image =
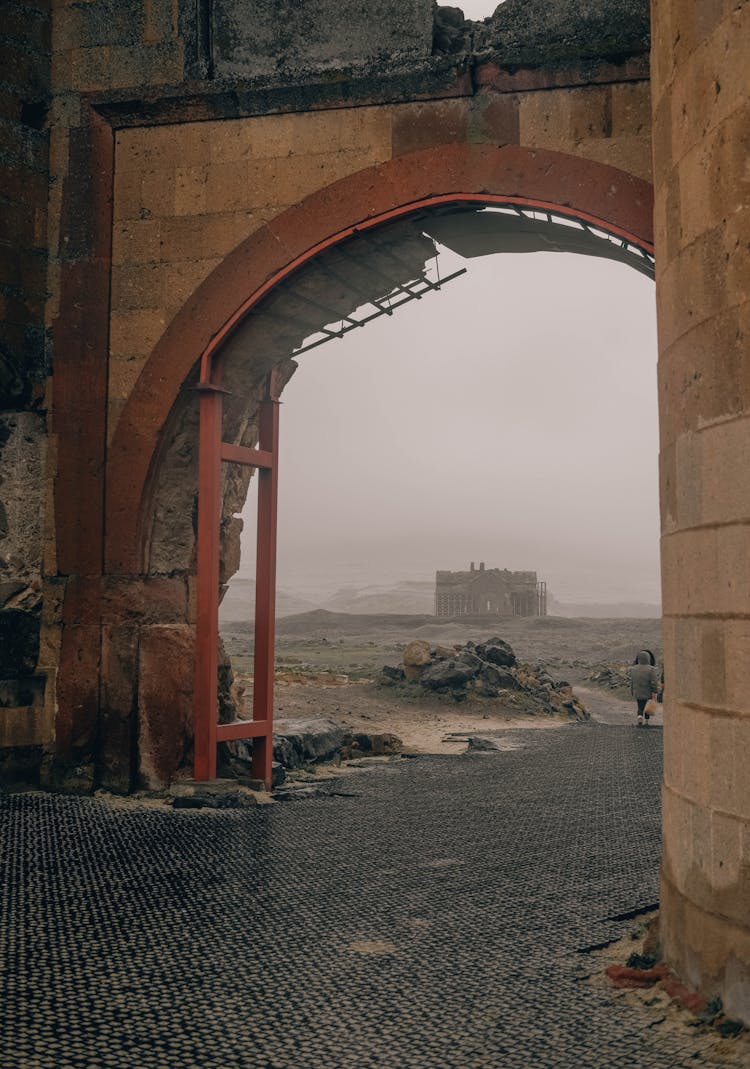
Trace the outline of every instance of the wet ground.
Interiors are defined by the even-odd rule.
[[[728,1064],[700,1057],[691,1030],[659,1027],[647,1012],[588,979],[599,966],[588,949],[626,934],[632,915],[654,905],[658,896],[661,730],[583,723],[544,731],[511,731],[509,751],[398,760],[326,782],[327,797],[231,811],[180,811],[36,794],[2,797],[2,953],[6,966],[0,982],[0,1016],[4,1031],[3,1069],[444,1069],[559,1067],[680,1067]]]

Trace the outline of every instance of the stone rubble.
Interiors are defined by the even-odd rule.
[[[481,643],[470,641],[463,646],[433,646],[422,640],[414,640],[404,648],[401,665],[384,667],[379,681],[381,685],[400,688],[407,696],[427,692],[459,702],[470,700],[492,700],[512,709],[534,714],[557,714],[580,720],[588,719],[588,714],[582,704],[573,695],[572,687],[566,681],[555,681],[543,667],[519,662],[510,644],[501,638],[494,636]]]

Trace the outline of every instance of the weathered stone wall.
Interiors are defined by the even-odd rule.
[[[44,325],[47,250],[48,144],[47,117],[50,95],[50,11],[48,2],[9,2],[3,6],[0,51],[2,86],[0,90],[0,776],[28,775],[40,766],[41,744],[52,741],[50,709],[45,703],[45,673],[39,666],[39,648],[46,427],[44,401],[47,358]]]
[[[722,998],[727,1013],[750,1022],[750,788],[750,426],[750,301],[750,183],[748,173],[750,146],[750,5],[733,3],[696,4],[691,0],[668,0],[654,5],[653,95],[658,324],[660,354],[662,559],[666,682],[662,931],[667,957],[693,986]]]
[[[195,414],[190,382],[213,312],[206,295],[231,258],[246,248],[251,271],[237,275],[227,292],[238,304],[258,281],[306,248],[334,214],[353,222],[435,189],[494,187],[497,151],[517,193],[532,160],[538,196],[582,197],[592,189],[587,164],[608,165],[592,192],[599,214],[631,195],[639,218],[648,202],[650,151],[647,33],[636,1],[602,33],[606,19],[589,4],[573,16],[563,2],[550,44],[540,31],[550,21],[540,8],[530,19],[516,0],[485,31],[446,12],[435,27],[431,0],[382,0],[370,5],[333,3],[291,4],[285,20],[271,20],[267,1],[107,0],[91,4],[11,2],[20,97],[8,96],[16,157],[27,168],[13,188],[27,194],[9,247],[26,250],[12,269],[28,288],[6,318],[23,374],[15,389],[22,412],[1,424],[8,474],[0,492],[8,563],[0,577],[9,610],[40,624],[17,661],[37,668],[5,689],[0,727],[15,744],[55,745],[44,782],[78,789],[96,783],[127,790],[140,776],[157,783],[190,755],[169,729],[190,736],[190,688],[178,690],[172,708],[158,677],[160,659],[173,639],[176,660],[188,662],[193,621]],[[247,394],[228,420],[239,439],[252,438],[253,408],[266,367],[251,355],[237,360]],[[233,472],[226,481],[223,578],[232,571],[238,523],[230,517],[247,481]],[[168,351],[188,319],[193,327],[177,379]],[[286,341],[263,330],[264,349],[284,359]],[[317,197],[308,219],[296,207]],[[177,472],[181,493],[165,492]]]
[[[432,50],[432,0],[404,0],[397,5],[366,5],[356,0],[301,0],[280,7],[278,0],[214,0],[210,14],[213,71],[218,76],[237,76],[246,77],[291,74],[310,67],[339,69],[372,61],[391,62],[428,57]]]
[[[637,81],[500,95],[491,90],[459,99],[308,112],[122,130],[117,135],[115,165],[112,318],[110,340],[109,435],[115,434],[118,416],[149,356],[178,309],[231,250],[261,226],[317,190],[365,168],[402,155],[448,143],[506,144],[549,149],[584,159],[608,163],[647,180],[651,174],[649,82]]]

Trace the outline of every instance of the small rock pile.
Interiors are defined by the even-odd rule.
[[[611,664],[596,665],[587,677],[587,682],[591,682],[597,686],[617,692],[618,696],[630,696],[630,678],[627,666]]]
[[[380,684],[402,688],[407,693],[429,692],[435,695],[444,695],[459,703],[470,698],[500,700],[502,704],[529,713],[563,714],[579,720],[588,719],[588,714],[574,695],[568,682],[556,682],[543,667],[520,663],[510,645],[498,636],[481,643],[468,642],[465,646],[433,646],[422,640],[414,640],[405,648],[401,666],[384,666]]]

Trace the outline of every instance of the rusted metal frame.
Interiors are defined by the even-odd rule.
[[[235,445],[222,441],[221,448],[221,460],[225,462],[236,463],[261,469],[272,467],[275,462],[273,455],[269,452],[257,449]]]
[[[294,350],[293,356],[298,356],[319,346],[327,343],[332,339],[326,338],[323,338]],[[372,305],[379,310],[363,318],[357,325],[363,326],[387,313],[387,310],[379,307],[376,303]],[[392,303],[392,311],[408,303],[412,300],[417,298],[417,294],[410,294],[397,299]],[[447,276],[442,280],[443,284],[446,283],[467,272],[467,268],[463,268]],[[347,327],[342,329],[342,336],[352,331],[353,327]]]
[[[250,720],[246,721],[236,721],[225,724],[217,724],[217,738],[219,742],[244,740],[272,734],[272,727],[267,720]]]
[[[281,323],[285,323],[294,325],[307,332],[306,337],[313,333],[323,333],[329,336],[329,340],[336,339],[341,336],[341,332],[329,330],[325,327],[316,327],[300,317],[291,313],[281,312],[271,309],[266,309],[263,314],[266,317]]]
[[[275,372],[269,376],[268,394],[261,404],[258,423],[259,449],[271,454],[277,461],[271,467],[258,469],[258,482],[255,626],[253,688],[253,722],[266,724],[265,731],[255,737],[252,753],[252,774],[270,789],[272,784],[273,710],[275,667],[275,618],[278,478],[279,403]]]
[[[196,640],[194,742],[194,776],[196,780],[210,780],[216,777],[218,704],[219,590],[222,428],[223,390],[204,383],[199,395],[200,416],[198,485],[196,624]]]
[[[196,640],[194,775],[197,780],[210,780],[216,776],[218,742],[254,737],[252,772],[270,788],[272,751],[275,606],[276,515],[277,506],[278,400],[273,372],[270,377],[267,396],[261,404],[259,424],[259,449],[251,449],[222,441],[223,388],[211,383],[200,384],[200,434],[198,522],[198,564]],[[256,572],[256,639],[254,681],[253,720],[222,725],[218,723],[218,628],[222,461],[256,467],[259,473],[258,524],[258,552]]]

